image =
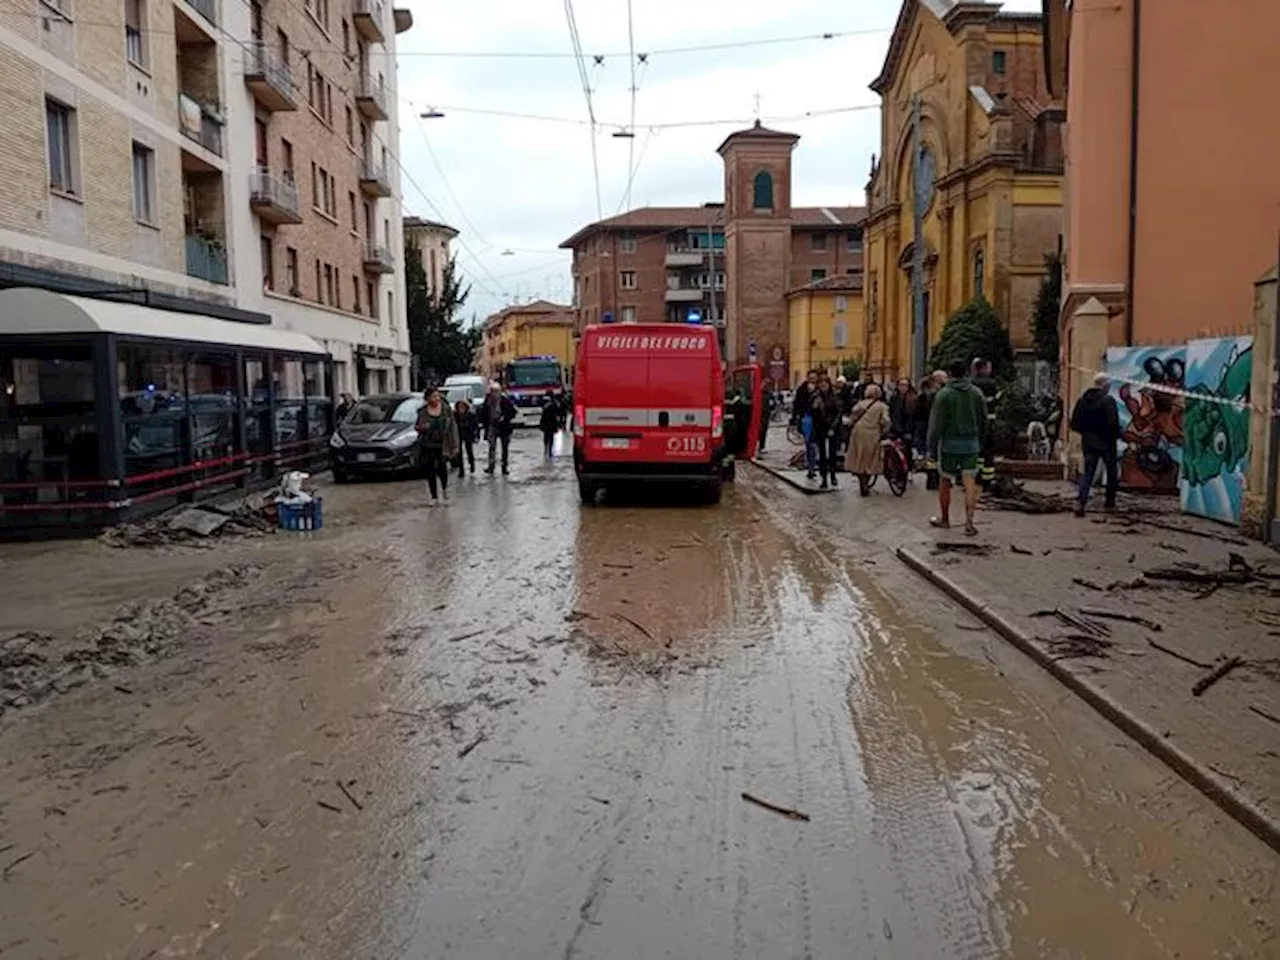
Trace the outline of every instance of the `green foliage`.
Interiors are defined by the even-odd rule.
[[[967,365],[977,356],[992,362],[993,376],[999,381],[1009,381],[1015,378],[1014,355],[1008,332],[994,308],[986,299],[980,297],[966,304],[948,320],[929,360],[929,370],[946,369],[952,362],[963,361]]]
[[[1035,407],[1031,395],[1014,380],[1001,386],[999,397],[995,404],[994,441],[997,452],[1003,455],[1014,453],[1020,438],[1025,437],[1027,427],[1035,416]]]
[[[449,375],[471,371],[481,336],[480,328],[474,324],[464,328],[458,315],[471,291],[469,285],[464,289],[456,270],[456,261],[452,257],[444,266],[441,289],[433,297],[419,251],[411,247],[406,250],[407,323],[411,352],[423,386],[441,382]]]
[[[1046,275],[1041,285],[1034,307],[1033,333],[1036,358],[1056,368],[1060,361],[1059,322],[1063,265],[1060,254],[1054,253],[1046,256]]]
[[[854,359],[841,362],[840,372],[851,384],[861,379],[862,363],[861,359]]]

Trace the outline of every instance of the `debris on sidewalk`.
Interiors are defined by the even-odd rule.
[[[1163,630],[1162,624],[1144,616],[1098,608],[1087,607],[1079,609],[1082,615],[1098,618],[1115,620],[1130,623],[1144,627],[1155,632],[1159,632]]]
[[[986,556],[992,553],[995,548],[992,544],[969,541],[940,541],[933,544],[933,550],[934,554],[950,552],[976,556]]]
[[[982,505],[999,510],[1014,511],[1031,514],[1050,514],[1064,512],[1070,508],[1066,500],[1058,494],[1042,494],[1027,490],[1025,486],[1012,478],[1002,474],[997,476],[988,491],[982,498]]]
[[[233,536],[254,537],[274,533],[277,528],[274,505],[262,497],[253,497],[232,506],[185,506],[147,520],[108,528],[98,537],[102,543],[112,548],[145,548],[178,545],[212,545],[207,541]]]
[[[743,800],[784,817],[788,819],[805,822],[810,822],[810,816],[797,810],[781,806],[755,796],[745,791],[740,794]]]
[[[1196,682],[1192,689],[1192,695],[1199,698],[1212,686],[1238,667],[1242,665],[1244,661],[1239,657],[1233,656],[1220,663],[1208,674]]]
[[[221,594],[247,583],[260,569],[250,564],[227,567],[183,588],[167,599],[134,601],[121,606],[111,620],[102,627],[80,634],[68,644],[59,644],[47,636],[25,632],[0,640],[0,712],[30,706],[107,676],[114,669],[165,656],[200,627],[200,616],[209,613],[211,602]]]

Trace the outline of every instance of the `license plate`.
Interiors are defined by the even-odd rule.
[[[377,458],[376,454],[372,453],[359,453],[356,458],[358,462],[374,462]]]
[[[602,448],[612,450],[622,450],[629,449],[630,444],[630,440],[626,438],[606,438],[601,441]]]

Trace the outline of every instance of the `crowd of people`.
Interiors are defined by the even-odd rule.
[[[966,534],[976,534],[974,517],[981,491],[995,480],[996,409],[1003,395],[989,361],[977,357],[970,363],[958,362],[925,376],[917,383],[902,377],[890,387],[878,383],[870,370],[856,384],[821,370],[812,370],[794,393],[789,423],[804,437],[804,467],[809,480],[819,480],[823,490],[837,485],[837,468],[843,456],[843,468],[856,479],[861,496],[869,496],[874,478],[884,470],[884,441],[895,441],[906,457],[909,471],[924,471],[927,489],[938,491],[939,513],[929,521],[936,529],[950,528],[953,487],[962,487]],[[1105,386],[1100,394],[1089,394],[1081,428],[1073,417],[1073,429],[1085,429],[1099,435],[1118,428],[1106,412]],[[1115,498],[1111,482],[1115,469],[1115,443],[1104,438],[1084,448],[1095,455],[1085,468],[1091,477],[1100,462],[1108,468],[1108,504]],[[1061,404],[1055,404],[1056,415],[1047,416],[1049,443],[1056,443],[1061,423]],[[771,417],[776,404],[771,396],[764,404],[766,420]],[[1087,485],[1081,485],[1080,511],[1087,500]]]

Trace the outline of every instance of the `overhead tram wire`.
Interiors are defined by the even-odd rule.
[[[446,191],[452,200],[463,222],[481,244],[487,247],[497,246],[487,241],[480,230],[470,218],[458,196],[454,190],[432,145],[423,127],[423,121],[419,116],[416,120],[417,128],[435,168]]]
[[[590,140],[594,184],[598,219],[603,217],[597,144],[596,140],[597,128],[589,76],[586,66],[572,0],[564,0],[564,7],[571,40],[575,55],[575,61],[586,102],[588,116],[591,125]]]
[[[432,108],[446,114],[450,112],[469,115],[484,116],[581,126],[591,126],[591,121],[578,118],[497,109],[438,104],[431,104]],[[787,123],[857,112],[880,109],[881,103],[868,104],[858,104],[811,110],[800,113],[760,117],[763,123]],[[640,122],[634,129],[657,131],[676,129],[733,125],[751,126],[757,118],[753,116],[749,118],[733,117],[649,123]],[[623,126],[601,120],[597,126]]]
[[[630,103],[628,133],[628,148],[627,179],[624,195],[624,205],[629,208],[631,185],[634,177],[635,133],[635,120],[637,91],[636,60],[634,36],[633,5],[632,0],[626,0],[630,81]]]

